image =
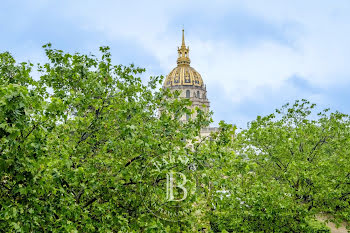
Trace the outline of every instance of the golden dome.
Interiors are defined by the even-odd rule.
[[[167,76],[164,82],[163,87],[182,86],[195,86],[202,87],[203,85],[203,81],[200,74],[193,68],[190,66],[189,51],[189,47],[185,46],[184,34],[184,30],[182,30],[182,44],[180,48],[178,48],[178,52],[177,67],[174,68]]]
[[[201,87],[203,85],[203,81],[199,73],[193,68],[189,66],[177,66],[172,70],[166,78],[163,85],[164,87],[179,86],[183,85],[186,86],[197,86]]]

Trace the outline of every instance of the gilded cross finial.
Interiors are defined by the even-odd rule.
[[[185,43],[184,34],[184,27],[182,30],[182,47],[185,47]]]

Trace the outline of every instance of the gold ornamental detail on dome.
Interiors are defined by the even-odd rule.
[[[202,87],[203,85],[203,81],[200,74],[193,68],[190,66],[189,51],[189,47],[186,47],[185,42],[184,34],[184,30],[182,30],[182,43],[181,47],[178,47],[178,52],[177,67],[174,68],[167,76],[165,80],[163,85],[164,87],[181,86],[193,86]]]
[[[167,87],[174,86],[196,86],[200,87],[204,84],[203,83],[202,79],[199,73],[193,68],[189,66],[179,66],[175,68],[169,73],[169,74],[166,79],[163,86]]]

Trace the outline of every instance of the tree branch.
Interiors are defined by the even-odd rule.
[[[137,156],[131,159],[126,163],[124,167],[128,167],[132,162],[140,158],[142,156],[140,155]]]
[[[84,205],[84,208],[88,207],[90,205],[97,200],[97,197],[95,197],[91,199]]]

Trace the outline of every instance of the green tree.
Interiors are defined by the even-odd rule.
[[[218,231],[225,230],[232,232],[328,232],[324,225],[316,220],[317,214],[327,214],[334,222],[350,221],[349,195],[350,187],[349,173],[350,169],[349,154],[349,116],[338,112],[332,113],[327,109],[318,114],[313,114],[314,105],[305,100],[297,101],[293,106],[285,105],[274,114],[263,117],[258,116],[256,120],[250,123],[247,128],[236,134],[235,139],[230,142],[231,135],[222,133],[220,137],[206,145],[202,151],[214,158],[211,175],[215,181],[213,188],[213,211],[209,215],[212,227]],[[223,128],[230,129],[229,125],[223,124]],[[226,189],[226,193],[219,192]]]
[[[264,117],[259,117],[249,124],[248,128],[237,133],[234,126],[220,122],[219,131],[206,138],[199,137],[200,129],[210,124],[210,115],[199,110],[196,118],[185,123],[178,120],[185,114],[189,114],[190,100],[178,98],[179,93],[157,88],[162,81],[162,77],[152,77],[146,84],[138,77],[144,70],[133,66],[112,65],[108,47],[101,47],[101,59],[91,55],[65,53],[48,45],[44,47],[49,62],[37,65],[38,79],[32,77],[33,63],[17,63],[9,53],[0,53],[0,229],[11,232],[193,232],[203,230],[217,232],[328,232],[327,228],[315,218],[319,214],[328,214],[334,222],[350,221],[349,199],[350,195],[349,128],[349,116],[338,112],[332,113],[326,110],[318,114],[313,114],[315,106],[307,101],[298,101],[292,106],[286,105],[275,113]],[[155,161],[186,161],[185,166],[179,162],[165,164],[175,171],[193,175],[196,181],[185,184],[196,194],[171,207],[179,211],[188,210],[188,218],[173,222],[155,216],[144,202],[164,198],[165,192],[153,188],[156,182],[165,185],[168,175],[159,171],[159,167],[149,166]],[[176,194],[184,194],[177,188]]]
[[[53,48],[49,44],[44,46],[49,62],[43,65],[38,64],[40,79],[34,80],[31,76],[32,64],[28,63],[17,64],[9,53],[0,53],[0,155],[0,229],[22,232],[50,231],[57,232],[136,232],[145,231],[149,232],[170,231],[177,232],[193,228],[193,223],[189,222],[173,223],[157,218],[144,207],[139,192],[139,185],[148,186],[150,181],[141,176],[141,172],[153,158],[170,154],[176,157],[185,155],[192,161],[193,153],[185,146],[198,135],[200,129],[209,123],[201,112],[196,119],[187,123],[179,121],[180,116],[188,112],[189,100],[177,99],[178,93],[173,94],[166,90],[157,90],[157,85],[162,82],[162,77],[153,77],[144,85],[138,76],[145,70],[132,66],[112,65],[108,47],[101,47],[102,59],[76,53],[72,55]],[[156,116],[158,109],[162,109],[160,116]],[[188,200],[189,205],[196,200]]]

